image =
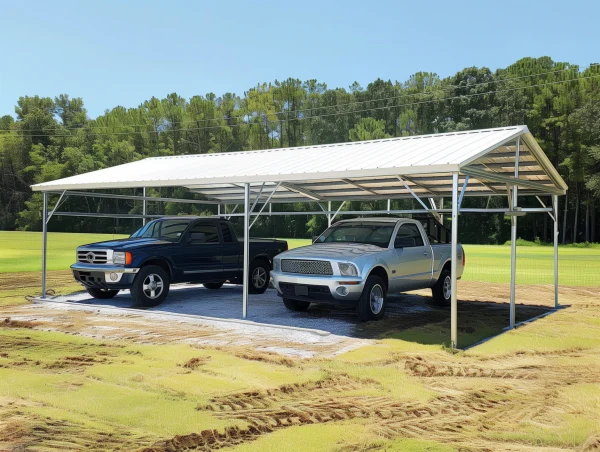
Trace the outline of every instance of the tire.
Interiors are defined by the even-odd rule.
[[[264,293],[267,289],[269,285],[270,279],[270,266],[268,262],[264,260],[260,259],[261,260],[255,260],[250,263],[249,282],[249,293],[254,294],[260,294]]]
[[[304,301],[296,300],[295,300],[287,298],[283,298],[283,302],[287,309],[288,309],[292,311],[306,311],[310,305],[312,303]]]
[[[451,275],[450,271],[446,268],[444,268],[441,273],[439,278],[435,285],[432,288],[432,295],[434,304],[441,306],[449,306],[451,301]]]
[[[387,302],[387,289],[384,281],[379,277],[375,275],[372,275],[368,277],[362,293],[357,305],[357,312],[358,316],[361,321],[378,320],[382,319],[384,315]]]
[[[86,288],[86,290],[93,298],[100,299],[111,299],[115,297],[119,292],[119,290],[113,289],[88,288]]]
[[[170,286],[170,278],[168,273],[161,267],[153,265],[149,265],[141,268],[140,272],[135,277],[131,290],[131,294],[136,303],[141,306],[148,307],[158,306],[164,301],[168,294]],[[150,283],[156,282],[154,286]]]
[[[211,290],[215,290],[219,289],[223,286],[224,282],[223,280],[222,282],[218,282],[204,283],[203,284],[204,287]]]

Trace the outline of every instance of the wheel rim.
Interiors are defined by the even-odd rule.
[[[266,270],[262,267],[258,267],[253,271],[252,276],[252,282],[255,288],[259,289],[263,287],[266,283],[267,279],[267,274]]]
[[[159,297],[162,293],[164,288],[164,283],[161,277],[157,274],[149,274],[145,279],[143,283],[143,291],[146,297],[150,299],[155,299]]]
[[[383,288],[377,284],[372,287],[370,294],[370,307],[373,314],[379,314],[383,307],[384,298],[383,293]]]
[[[443,295],[446,300],[450,298],[451,296],[451,280],[450,276],[446,276],[444,280],[443,287]]]

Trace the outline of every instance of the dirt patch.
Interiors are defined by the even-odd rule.
[[[210,361],[211,357],[207,356],[208,357],[195,357],[189,360],[181,366],[187,369],[194,370]]]
[[[99,364],[110,363],[106,358],[98,358],[93,356],[85,355],[80,356],[66,356],[61,359],[47,365],[46,368],[49,369],[81,369],[87,367],[93,366],[95,364]]]
[[[14,320],[9,317],[0,322],[0,327],[7,328],[25,328],[30,329],[41,324],[41,322],[37,322],[24,320]]]
[[[329,393],[341,393],[368,387],[376,387],[380,386],[373,380],[352,378],[346,374],[339,374],[317,381],[291,385],[284,385],[277,388],[265,390],[244,392],[211,399],[209,404],[198,406],[197,409],[221,412],[231,412],[252,409],[262,410],[286,401],[314,397],[318,395],[322,396]]]
[[[264,362],[273,364],[282,365],[289,367],[293,367],[297,365],[299,361],[283,355],[273,352],[257,350],[249,347],[242,348],[238,347],[217,347],[217,349],[234,355],[239,358],[254,361]],[[272,343],[276,344],[276,340]]]

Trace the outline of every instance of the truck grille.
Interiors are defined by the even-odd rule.
[[[282,272],[289,273],[319,275],[334,275],[330,261],[309,260],[281,259],[281,266]]]
[[[77,254],[77,258],[78,262],[82,263],[99,264],[107,264],[107,254],[108,254],[106,250],[93,250],[95,251],[87,250],[78,250]]]

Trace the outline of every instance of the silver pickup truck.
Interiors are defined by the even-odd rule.
[[[312,245],[294,249],[280,254],[274,258],[271,274],[274,286],[288,309],[296,311],[306,310],[312,302],[330,302],[356,305],[358,315],[361,320],[378,320],[383,317],[388,293],[397,293],[431,287],[434,301],[440,304],[448,304],[451,297],[450,261],[451,255],[448,230],[431,218],[426,222],[427,232],[420,221],[411,219],[389,218],[358,219],[339,221],[314,240]],[[458,248],[457,276],[462,276],[465,263],[465,254],[460,244]]]

